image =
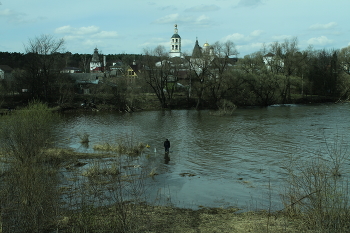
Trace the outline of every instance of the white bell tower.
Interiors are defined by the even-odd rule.
[[[169,56],[172,57],[181,57],[181,38],[178,34],[177,24],[173,25],[175,26],[174,33],[172,37],[171,38],[170,49]]]

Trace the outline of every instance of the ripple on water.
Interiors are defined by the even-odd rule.
[[[126,114],[103,113],[99,114],[72,114],[65,117],[57,128],[57,136],[64,139],[59,145],[86,152],[94,152],[92,146],[101,142],[114,142],[121,137],[128,138],[134,142],[143,142],[150,145],[151,162],[144,164],[157,168],[159,175],[149,180],[150,191],[159,190],[170,196],[175,205],[186,207],[202,205],[207,206],[218,206],[225,203],[236,203],[243,205],[252,201],[261,205],[265,204],[266,193],[271,192],[276,198],[274,204],[278,205],[278,194],[282,191],[277,187],[282,187],[287,174],[284,168],[288,167],[292,158],[299,163],[303,163],[320,151],[324,151],[325,142],[334,144],[336,136],[341,136],[343,141],[348,143],[350,138],[349,104],[339,105],[331,105],[312,106],[302,105],[276,106],[264,108],[237,109],[232,116],[219,117],[211,115],[206,111],[183,110],[163,111],[154,111]],[[163,142],[166,137],[171,141],[170,163],[164,165]],[[90,142],[88,147],[82,147],[77,134],[85,132],[90,135]],[[350,161],[343,164],[345,171],[350,171]],[[189,173],[195,176],[181,176],[180,173]]]

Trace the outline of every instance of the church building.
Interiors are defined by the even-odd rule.
[[[174,33],[172,37],[171,36],[170,47],[171,45],[169,55],[171,57],[182,57],[181,48],[181,38],[178,33],[177,24],[173,25],[175,26]]]
[[[96,47],[94,50],[94,55],[93,53],[92,59],[90,63],[90,72],[100,72],[102,67],[102,64],[99,57],[98,49]]]

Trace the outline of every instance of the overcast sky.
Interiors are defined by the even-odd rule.
[[[61,0],[0,0],[0,51],[17,52],[24,52],[24,45],[31,39],[44,34],[50,34],[57,38],[65,38],[65,50],[74,53],[85,53],[92,54],[95,47],[105,54],[116,54],[120,53],[141,54],[145,48],[153,48],[159,45],[163,45],[170,50],[170,38],[174,32],[174,24],[178,25],[179,34],[182,39],[182,52],[191,53],[197,36],[201,46],[206,42],[212,44],[217,41],[223,41],[230,40],[234,42],[240,57],[260,50],[262,45],[277,41],[282,42],[287,38],[298,37],[299,47],[302,51],[312,44],[315,49],[339,49],[350,45],[350,0],[203,0],[199,1],[187,0]]]

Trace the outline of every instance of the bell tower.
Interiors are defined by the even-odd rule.
[[[178,33],[177,24],[175,24],[174,33],[172,37],[171,36],[170,51],[169,53],[170,57],[181,57],[181,38]]]
[[[94,55],[93,53],[92,59],[90,63],[90,72],[93,72],[97,68],[101,68],[102,65],[101,64],[99,57],[99,55],[97,47],[94,50]]]

